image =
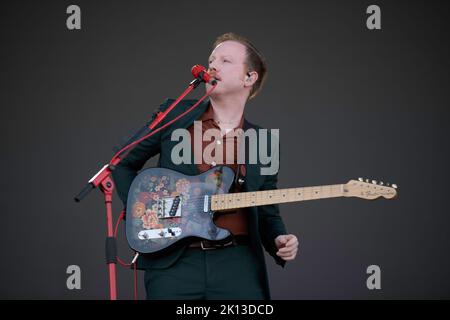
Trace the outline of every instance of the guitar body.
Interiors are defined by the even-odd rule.
[[[179,241],[197,238],[220,241],[226,238],[231,234],[228,230],[217,227],[213,222],[214,214],[210,209],[211,195],[228,193],[234,179],[234,173],[232,169],[226,166],[217,166],[197,176],[187,176],[181,173],[165,168],[151,168],[143,170],[132,182],[127,200],[126,223],[126,236],[131,249],[141,253],[152,253],[166,249]]]

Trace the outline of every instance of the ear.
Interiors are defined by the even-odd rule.
[[[255,71],[248,71],[245,77],[245,86],[252,86],[257,81],[258,77],[258,73]]]

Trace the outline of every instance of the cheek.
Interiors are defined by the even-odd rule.
[[[232,80],[234,83],[239,84],[244,80],[244,76],[242,72],[243,71],[239,69],[241,68],[234,68],[232,69],[230,68],[229,72],[228,72],[230,80]]]

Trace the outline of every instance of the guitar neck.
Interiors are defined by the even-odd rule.
[[[214,211],[228,210],[240,208],[266,205],[302,201],[340,197],[344,196],[344,184],[337,184],[335,185],[328,185],[307,187],[280,189],[262,191],[248,192],[234,193],[214,195],[211,198],[211,209]]]

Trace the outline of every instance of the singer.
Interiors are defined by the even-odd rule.
[[[145,271],[145,286],[148,299],[271,299],[263,249],[267,251],[280,266],[284,267],[286,262],[295,259],[298,249],[297,236],[287,233],[277,205],[267,205],[228,212],[217,217],[214,224],[230,231],[232,235],[226,244],[218,245],[209,241],[194,241],[159,255],[140,255],[137,261],[137,268]],[[238,146],[235,129],[260,129],[244,119],[244,111],[247,101],[254,98],[262,88],[267,72],[265,59],[250,41],[244,37],[233,33],[227,33],[218,37],[213,45],[206,77],[206,90],[216,85],[210,96],[195,109],[184,117],[156,134],[138,144],[119,164],[113,172],[113,178],[116,184],[118,194],[126,207],[129,188],[138,171],[142,169],[148,159],[159,154],[159,166],[176,170],[188,175],[195,175],[208,170],[218,164],[202,157],[201,163],[176,164],[171,160],[172,149],[176,142],[171,140],[171,132],[178,128],[185,128],[194,136],[196,130],[202,130],[198,133],[202,136],[205,131],[213,128],[221,131],[222,137],[214,141],[219,145],[232,145],[236,151],[231,156],[224,153],[225,163],[235,171],[237,177],[232,192],[254,191],[276,189],[277,175],[261,175],[260,164],[239,164],[236,158]],[[198,100],[182,100],[173,112],[168,115],[166,123],[195,104]],[[175,100],[167,99],[161,106],[162,112]],[[209,142],[201,141],[202,145],[191,149],[203,151]],[[194,126],[195,120],[202,121],[202,126]]]

